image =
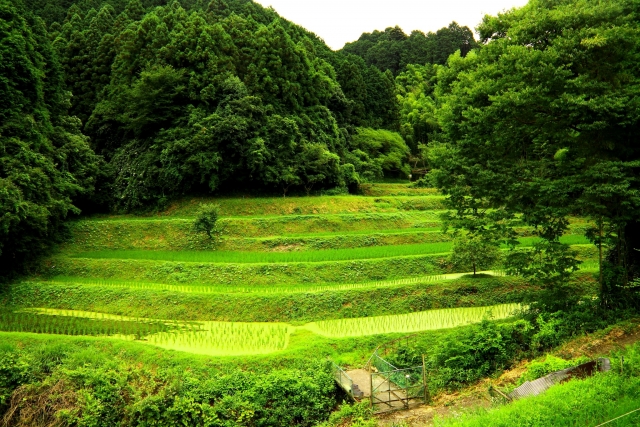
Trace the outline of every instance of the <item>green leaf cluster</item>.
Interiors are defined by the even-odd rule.
[[[640,246],[639,208],[640,204],[640,182],[638,178],[640,151],[633,141],[639,130],[640,77],[637,67],[640,52],[639,7],[637,2],[629,0],[598,2],[579,0],[532,0],[525,7],[486,17],[478,29],[484,46],[463,57],[457,53],[450,57],[446,66],[438,69],[432,97],[440,131],[429,161],[434,170],[431,176],[440,189],[447,194],[458,220],[479,224],[482,229],[508,228],[509,223],[520,222],[536,227],[538,235],[549,242],[530,257],[555,258],[559,253],[564,261],[546,265],[545,277],[555,276],[560,283],[575,266],[567,257],[568,249],[559,247],[558,238],[567,230],[569,214],[589,217],[596,225],[588,234],[594,243],[610,250],[603,260],[614,266],[608,282],[601,277],[602,301],[609,306],[630,299],[634,293],[628,284],[638,274],[640,262],[636,248]]]
[[[204,233],[211,239],[213,239],[213,235],[216,231],[217,222],[219,217],[219,205],[211,204],[205,204],[200,207],[193,225],[193,230],[197,233]]]
[[[475,277],[477,270],[488,270],[495,266],[502,257],[502,253],[497,245],[482,241],[481,238],[465,236],[457,239],[454,243],[450,259],[453,266],[459,271],[465,271],[472,270]]]
[[[14,386],[29,381],[29,386],[15,391],[20,397],[12,402],[13,407],[7,412],[6,423],[28,425],[44,422],[62,425],[94,426],[137,425],[170,426],[183,425],[209,427],[272,426],[312,426],[325,419],[327,414],[335,405],[333,378],[322,363],[314,363],[302,368],[288,368],[274,369],[269,372],[246,372],[229,365],[225,370],[212,368],[197,360],[187,369],[181,369],[134,362],[122,356],[137,353],[124,351],[109,360],[99,351],[84,349],[73,353],[68,350],[60,351],[53,364],[46,360],[57,346],[42,347],[32,358],[29,351],[13,349],[0,356],[0,384]],[[27,363],[31,363],[35,378],[16,382],[13,375]]]

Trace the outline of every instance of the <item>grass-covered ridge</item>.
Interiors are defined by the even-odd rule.
[[[250,292],[231,292],[226,288],[213,287],[210,293],[192,293],[187,286],[174,291],[160,288],[140,288],[131,283],[127,286],[117,286],[107,283],[83,283],[78,280],[67,282],[22,282],[0,296],[3,305],[15,307],[44,307],[58,309],[73,309],[121,315],[129,315],[133,312],[142,317],[156,317],[175,320],[200,320],[270,322],[309,322],[321,320],[402,314],[441,308],[470,307],[523,302],[531,293],[537,292],[521,279],[510,277],[498,277],[476,278],[463,277],[455,280],[437,281],[421,281],[393,286],[344,289],[339,286],[333,286],[322,289],[307,287],[280,288],[271,293],[268,287]],[[593,292],[594,282],[586,280],[581,285],[587,293]]]
[[[73,254],[73,258],[104,259],[153,260],[157,261],[215,263],[287,263],[341,261],[366,259],[387,258],[409,256],[417,256],[431,254],[441,254],[450,252],[452,245],[452,241],[407,245],[375,246],[363,248],[343,249],[332,249],[313,251],[276,253],[217,251],[151,251],[121,250],[107,250]],[[574,235],[562,237],[561,242],[572,245],[585,245],[590,243],[584,236]],[[524,246],[529,246],[535,242],[536,238],[523,238],[520,243]]]
[[[634,412],[639,408],[640,382],[638,375],[638,364],[637,355],[639,349],[637,345],[612,357],[613,372],[598,374],[590,378],[572,381],[554,386],[541,395],[520,400],[503,407],[490,410],[479,409],[476,414],[470,413],[458,417],[436,421],[435,425],[439,427],[476,427],[493,426],[498,427],[525,426],[536,427],[559,426],[595,426],[607,422],[610,426],[625,427],[637,426],[640,422],[640,413]],[[633,372],[620,375],[619,360],[624,356]],[[621,419],[610,422],[619,417]]]
[[[159,215],[80,218],[70,224],[68,238],[37,268],[37,273],[1,290],[0,303],[10,311],[0,321],[0,334],[10,342],[63,342],[72,347],[101,345],[176,357],[205,357],[223,372],[233,369],[258,369],[261,377],[317,361],[323,366],[327,356],[341,364],[360,367],[380,344],[403,335],[417,333],[433,347],[446,337],[456,337],[483,321],[513,323],[511,316],[542,290],[519,277],[505,276],[500,264],[474,278],[450,263],[454,235],[442,232],[442,205],[426,206],[441,199],[428,191],[403,193],[401,184],[393,184],[384,196],[328,196],[304,198],[219,199],[222,233],[217,241],[193,230],[196,209],[204,199],[183,200]],[[586,262],[572,280],[583,295],[592,295],[597,287],[592,272],[596,250],[581,234],[586,222],[576,217],[562,242],[572,245]],[[520,227],[522,248],[533,244],[532,230]]]
[[[415,196],[355,197],[351,195],[304,197],[234,197],[218,198],[188,198],[174,202],[160,212],[145,215],[141,217],[156,218],[189,218],[194,217],[201,203],[214,202],[220,206],[221,210],[228,217],[260,217],[274,215],[314,215],[368,213],[392,213],[414,211],[445,210],[444,196],[432,194]],[[132,214],[124,217],[135,218]]]

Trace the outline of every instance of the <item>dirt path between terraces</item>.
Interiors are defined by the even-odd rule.
[[[433,425],[434,417],[443,418],[465,413],[477,408],[487,408],[492,406],[494,402],[487,391],[490,384],[500,388],[516,383],[518,379],[526,370],[527,361],[523,361],[504,373],[497,379],[485,379],[468,388],[452,394],[443,393],[437,396],[431,405],[422,405],[409,410],[404,410],[378,416],[378,426],[383,427],[389,427],[403,425],[414,427],[423,427]],[[606,333],[597,333],[580,337],[569,342],[549,353],[566,359],[582,356],[593,358],[604,356],[615,350],[640,341],[640,319],[636,319],[627,326],[621,327],[614,327]]]

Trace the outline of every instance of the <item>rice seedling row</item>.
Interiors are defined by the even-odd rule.
[[[254,263],[258,264],[269,263],[288,263],[345,261],[363,259],[390,258],[395,257],[446,253],[452,249],[452,242],[437,242],[410,245],[378,246],[348,249],[335,249],[311,251],[277,253],[271,252],[198,251],[155,251],[133,250],[108,250],[79,253],[73,256],[77,258],[146,260],[180,262],[221,263]],[[564,243],[575,245],[589,243],[585,237],[576,235],[569,235],[560,239]],[[524,246],[529,246],[536,242],[537,238],[523,238],[520,243]]]
[[[63,335],[106,336],[134,337],[138,339],[150,335],[169,331],[171,326],[159,321],[145,320],[124,320],[97,316],[93,318],[58,315],[34,312],[14,312],[3,309],[0,313],[0,330],[8,332],[24,332]]]
[[[431,330],[451,328],[479,322],[485,318],[500,319],[508,318],[522,307],[518,304],[506,304],[489,307],[476,307],[432,310],[416,313],[366,318],[344,319],[316,322],[306,326],[312,331],[320,335],[334,338],[351,337],[392,333],[408,333]]]
[[[348,249],[335,249],[299,252],[244,252],[222,251],[155,251],[133,250],[106,250],[81,253],[73,256],[77,258],[146,260],[180,262],[221,263],[249,263],[253,264],[280,263],[319,262],[344,261],[363,259],[384,258],[427,254],[446,253],[451,249],[451,242],[434,243],[411,245],[385,246]]]
[[[67,283],[103,287],[139,289],[144,290],[163,290],[175,292],[199,294],[234,293],[275,294],[288,293],[311,293],[329,291],[341,291],[361,289],[402,286],[458,279],[470,273],[456,273],[452,274],[441,274],[391,280],[345,284],[308,285],[272,286],[257,285],[253,286],[227,286],[221,285],[217,286],[192,284],[178,285],[130,281],[82,278],[60,276],[44,282],[52,284],[61,283]],[[481,272],[501,277],[506,274],[502,271]]]
[[[8,332],[27,332],[47,334],[99,336],[108,336],[125,339],[134,339],[163,348],[209,355],[234,355],[267,353],[285,349],[288,345],[290,333],[295,329],[288,324],[262,323],[202,322],[169,321],[154,319],[141,319],[130,317],[83,311],[39,308],[23,310],[16,312],[0,312],[0,330]]]
[[[292,328],[287,325],[268,324],[210,322],[198,322],[197,329],[176,332],[176,331],[163,332],[152,335],[147,338],[148,343],[159,347],[199,354],[214,355],[234,355],[267,353],[282,350],[288,346],[289,338]]]
[[[395,235],[408,234],[431,233],[442,234],[442,223],[438,222],[436,223],[418,223],[414,225],[402,228],[371,228],[355,230],[347,230],[299,233],[298,232],[275,235],[270,235],[255,237],[248,237],[240,236],[226,237],[226,239],[266,240],[271,239],[298,238],[303,239],[307,238],[326,237],[339,237],[347,235],[351,236],[384,234]],[[564,241],[569,242],[582,234],[578,233],[576,234],[568,234],[563,237]],[[534,231],[533,227],[524,227],[516,229],[522,231]],[[579,237],[578,241],[582,243],[589,243],[584,239]],[[572,227],[569,228],[571,233]]]
[[[104,336],[136,340],[159,347],[193,353],[219,356],[226,355],[258,354],[283,350],[288,346],[291,333],[298,329],[306,329],[323,336],[338,338],[380,334],[414,332],[455,327],[480,321],[491,314],[494,319],[506,318],[521,307],[517,304],[507,304],[490,307],[464,308],[437,310],[399,315],[317,322],[298,327],[282,323],[186,322],[136,318],[70,310],[35,309],[12,312],[5,310],[0,314],[0,330],[7,332],[31,332],[45,334]]]

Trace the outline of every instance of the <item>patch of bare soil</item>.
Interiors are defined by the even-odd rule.
[[[378,425],[382,427],[404,426],[415,427],[424,427],[432,425],[436,415],[440,418],[449,417],[482,408],[487,408],[493,405],[494,401],[488,392],[489,385],[502,389],[515,385],[520,377],[526,370],[528,360],[523,360],[497,378],[491,379],[484,379],[472,386],[458,392],[449,394],[443,393],[436,396],[430,405],[423,405],[407,410],[403,410],[378,416]],[[592,358],[602,357],[617,349],[622,349],[629,345],[640,341],[640,319],[636,319],[621,326],[617,326],[604,333],[602,332],[580,337],[567,343],[549,354],[567,359],[585,356]]]
[[[606,333],[598,333],[578,338],[564,345],[553,353],[566,359],[581,356],[586,356],[592,358],[604,356],[617,349],[622,349],[629,345],[640,341],[640,319],[636,319],[623,326],[616,326]]]
[[[441,394],[433,401],[431,405],[423,405],[407,410],[403,410],[389,413],[378,416],[378,425],[382,427],[403,426],[425,426],[432,425],[433,421],[436,416],[440,418],[452,416],[466,412],[473,408],[486,408],[491,406],[491,400],[485,391],[480,393],[467,391],[465,392],[450,394]]]

